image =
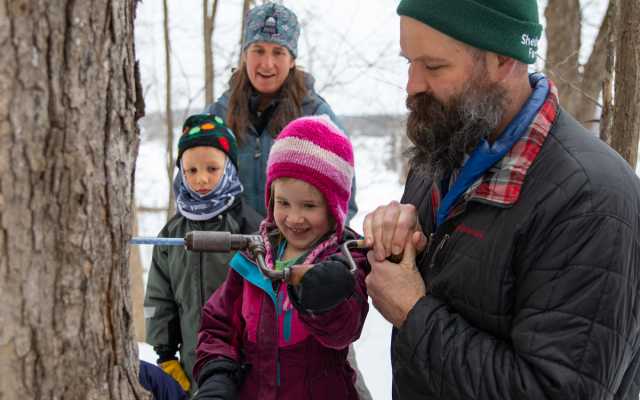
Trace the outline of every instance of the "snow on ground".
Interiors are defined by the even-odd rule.
[[[403,186],[399,183],[397,174],[385,167],[390,153],[389,138],[359,136],[354,138],[357,190],[356,197],[359,211],[351,223],[351,227],[362,233],[362,222],[365,215],[379,205],[387,203],[392,200],[400,200]],[[391,326],[370,303],[370,310],[361,337],[355,344],[357,360],[361,371],[374,399],[379,400],[391,399],[391,391],[390,342]],[[166,154],[165,147],[161,142],[148,141],[141,144],[136,169],[136,201],[139,206],[152,207],[161,207],[166,203],[168,183],[164,166]],[[145,212],[138,215],[139,235],[154,236],[162,229],[165,221],[165,213]],[[140,358],[155,364],[156,356],[151,347],[144,343],[139,343]],[[142,246],[141,252],[145,269],[151,264],[151,246]]]

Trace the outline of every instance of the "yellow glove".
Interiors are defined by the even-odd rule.
[[[159,365],[165,373],[169,375],[178,382],[185,392],[189,391],[191,384],[182,367],[178,360],[171,360],[160,363]]]

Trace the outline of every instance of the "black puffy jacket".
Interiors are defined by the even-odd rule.
[[[510,208],[471,200],[462,213],[439,226],[427,251],[417,257],[419,269],[428,286],[428,294],[413,307],[402,327],[393,333],[392,356],[395,399],[558,399],[638,399],[640,370],[640,291],[640,181],[621,157],[561,110],[537,157],[528,172],[518,201]],[[403,202],[416,205],[425,232],[432,228],[431,181],[413,174],[407,182]]]

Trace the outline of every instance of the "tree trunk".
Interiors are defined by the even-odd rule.
[[[577,84],[579,79],[578,69],[579,63],[578,59],[581,42],[581,25],[580,4],[579,0],[549,0],[545,10],[546,28],[546,36],[551,39],[547,41],[547,50],[545,66],[546,73],[557,85],[561,104],[571,112],[572,108],[572,84]]]
[[[168,0],[163,0],[163,11],[164,19],[163,23],[165,52],[165,87],[166,91],[165,102],[165,113],[167,133],[167,163],[168,191],[167,215],[165,219],[169,220],[175,213],[175,197],[173,191],[173,174],[175,162],[174,157],[174,136],[172,116],[172,103],[171,56],[171,48],[169,28],[169,19]]]
[[[589,128],[595,127],[597,123],[597,107],[601,106],[597,100],[607,75],[606,68],[608,39],[610,30],[613,25],[610,16],[615,0],[610,1],[608,11],[600,26],[599,31],[587,62],[583,66],[579,62],[579,55],[581,43],[582,20],[579,0],[550,0],[545,10],[546,26],[545,30],[548,38],[548,45],[545,66],[545,72],[557,85],[562,106],[579,121]]]
[[[11,0],[0,3],[0,212],[0,399],[148,399],[138,384],[138,356],[133,334],[128,258],[134,170],[139,138],[136,122],[144,109],[135,61],[133,34],[135,0],[113,0],[108,2]]]
[[[607,68],[609,39],[611,35],[611,31],[614,26],[614,22],[612,21],[616,0],[610,0],[608,9],[602,22],[591,52],[590,56],[581,74],[580,88],[582,93],[574,90],[573,112],[576,119],[590,128],[592,124],[590,121],[596,122],[598,104],[597,99],[603,87],[604,81],[608,78]]]
[[[219,3],[218,0],[213,0],[211,11],[211,15],[209,12],[208,0],[203,0],[203,24],[204,44],[205,88],[205,104],[208,105],[214,103],[214,80],[215,74],[213,52],[213,36],[215,24],[215,19]]]
[[[613,99],[614,95],[613,91],[614,79],[616,45],[618,9],[618,0],[610,0],[606,18],[609,19],[610,27],[607,37],[605,72],[605,78],[602,85],[602,98],[603,106],[600,121],[599,135],[601,140],[610,145],[611,145],[611,130],[613,123],[613,114],[614,106]]]
[[[636,0],[620,0],[619,7],[619,24],[617,28],[617,41],[616,52],[614,113],[611,140],[612,147],[635,169],[638,156],[638,145],[640,130],[640,47],[636,44],[640,34],[640,3]]]

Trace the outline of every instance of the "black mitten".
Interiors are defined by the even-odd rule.
[[[316,264],[305,273],[298,286],[289,285],[288,289],[292,303],[299,311],[309,313],[320,313],[328,311],[335,307],[353,294],[355,286],[355,279],[348,269],[348,264],[339,257],[332,257],[324,261]]]
[[[245,369],[236,362],[226,358],[220,358],[208,362],[200,372],[198,382],[199,387],[192,400],[235,400],[238,396],[238,388],[242,381]]]

